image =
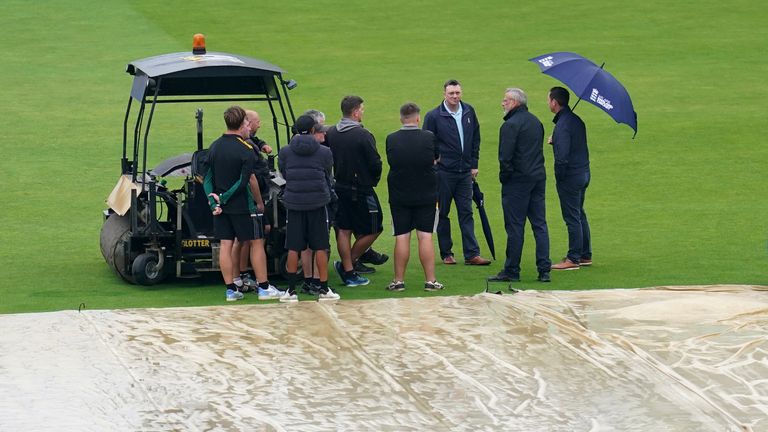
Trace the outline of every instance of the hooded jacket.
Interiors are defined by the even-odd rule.
[[[437,145],[440,158],[438,164],[438,169],[451,172],[467,172],[478,167],[480,140],[480,128],[475,112],[472,106],[464,102],[460,102],[462,109],[462,124],[464,139],[464,146],[463,151],[461,144],[456,122],[452,116],[446,109],[442,101],[439,106],[427,113],[423,123],[423,129],[431,131],[437,138]]]
[[[359,123],[350,119],[343,118],[339,123],[329,129],[326,134],[326,142],[332,151],[333,159],[333,167],[336,189],[364,193],[371,193],[380,180],[382,171],[382,162],[376,147],[376,141],[372,134]]]
[[[527,105],[520,105],[509,111],[504,117],[504,123],[500,126],[499,137],[499,148],[498,152],[500,168],[499,176],[500,182],[513,181],[537,181],[546,179],[543,151],[544,129],[541,121],[529,111]]]
[[[283,194],[283,200],[286,208],[292,210],[313,210],[327,205],[331,199],[331,182],[330,178],[333,159],[331,152],[327,147],[322,146],[310,135],[294,135],[289,144],[281,149],[278,156],[278,167],[286,182]]]

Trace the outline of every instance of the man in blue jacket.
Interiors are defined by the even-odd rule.
[[[555,161],[554,166],[557,190],[560,202],[562,215],[567,227],[569,242],[568,255],[559,263],[552,266],[552,270],[575,270],[592,264],[592,257],[590,229],[584,208],[585,194],[590,182],[589,152],[588,152],[586,131],[584,123],[569,107],[569,91],[562,87],[553,87],[549,93],[548,102],[551,112],[555,114],[553,121],[555,125],[553,133],[549,140],[553,147]]]
[[[544,128],[538,118],[528,111],[526,95],[520,88],[508,88],[501,103],[505,112],[504,122],[500,128],[498,153],[500,166],[499,179],[501,183],[502,205],[507,236],[506,257],[503,270],[496,275],[489,278],[490,281],[516,282],[520,280],[520,263],[524,240],[524,231],[526,219],[530,221],[536,244],[536,263],[539,281],[550,282],[549,238],[545,210],[545,195],[546,175],[543,156]]]
[[[474,223],[472,211],[472,182],[478,173],[478,165],[480,141],[480,132],[479,125],[474,109],[468,104],[461,101],[462,92],[461,85],[457,80],[449,80],[444,85],[444,100],[439,106],[427,113],[424,120],[423,129],[431,131],[436,137],[439,155],[438,167],[439,215],[437,230],[440,254],[444,264],[457,264],[454,257],[449,214],[451,202],[455,200],[462,237],[464,261],[466,265],[489,265],[490,261],[481,257],[478,243],[474,233]]]

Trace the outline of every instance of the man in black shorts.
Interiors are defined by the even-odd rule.
[[[400,109],[401,129],[389,135],[386,140],[386,154],[390,169],[388,176],[389,201],[395,238],[394,261],[394,279],[385,289],[392,291],[405,291],[404,276],[410,253],[410,237],[412,229],[417,231],[419,258],[425,274],[424,290],[429,291],[437,291],[443,289],[443,285],[435,279],[435,255],[432,234],[435,222],[437,196],[437,177],[435,166],[438,156],[435,136],[432,132],[419,129],[420,109],[415,103],[406,103]]]
[[[294,302],[298,300],[295,289],[299,254],[308,247],[314,252],[315,260],[318,269],[319,287],[318,300],[337,300],[341,297],[328,288],[327,253],[329,246],[329,222],[327,206],[331,198],[331,171],[333,164],[333,158],[330,150],[315,139],[314,134],[320,127],[311,116],[301,115],[294,126],[297,134],[293,137],[288,145],[280,150],[278,158],[278,167],[286,182],[283,194],[283,201],[287,210],[286,235],[286,247],[289,251],[286,264],[286,268],[289,279],[289,288],[279,300],[283,302]]]
[[[234,272],[234,283],[244,292],[255,291],[261,300],[272,300],[280,297],[283,293],[270,283],[268,279],[267,262],[264,244],[264,237],[253,241],[260,243],[255,249],[258,254],[251,256],[252,247],[249,242],[243,242],[236,239],[233,246],[233,258],[236,268]],[[273,149],[264,141],[259,139],[256,134],[260,127],[260,116],[256,111],[246,110],[246,118],[249,124],[248,138],[244,140],[252,146],[256,160],[254,174],[258,183],[260,195],[264,198],[268,197],[269,189],[270,173],[268,163],[262,153],[270,153]],[[259,215],[264,226],[265,237],[270,229],[268,214]],[[256,279],[252,279],[247,269],[250,262],[254,263],[252,268]]]
[[[333,154],[335,185],[335,190],[338,197],[338,209],[336,214],[337,244],[341,260],[334,263],[336,270],[345,286],[367,285],[370,281],[354,271],[354,263],[373,243],[382,231],[382,213],[380,204],[374,189],[380,179],[382,168],[381,159],[376,148],[376,141],[372,134],[361,125],[364,110],[363,99],[358,96],[345,96],[341,102],[342,119],[326,132],[326,140]],[[357,238],[353,246],[351,241],[353,232]]]
[[[214,234],[220,241],[219,265],[226,287],[226,301],[234,301],[244,298],[233,281],[233,274],[235,267],[232,256],[234,238],[247,241],[263,238],[263,227],[255,213],[263,213],[263,203],[254,173],[255,155],[252,147],[243,138],[249,134],[249,124],[244,110],[238,106],[232,106],[224,112],[224,119],[228,130],[223,135],[211,144],[208,156],[208,170],[205,177],[204,188],[214,215]],[[251,242],[251,257],[255,257],[258,242]]]

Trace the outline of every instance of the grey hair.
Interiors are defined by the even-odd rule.
[[[315,122],[320,124],[324,124],[326,118],[324,113],[318,110],[313,109],[309,109],[302,114],[305,115],[312,117]]]
[[[505,90],[505,94],[509,94],[512,98],[521,105],[527,105],[527,97],[525,93],[522,89],[516,88],[508,88]]]

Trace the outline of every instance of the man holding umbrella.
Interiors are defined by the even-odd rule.
[[[548,142],[553,146],[555,162],[554,167],[557,190],[560,202],[562,215],[567,227],[569,242],[568,254],[561,262],[552,266],[552,270],[575,270],[592,264],[592,256],[590,230],[584,207],[585,193],[590,181],[589,155],[584,122],[569,107],[569,91],[562,87],[553,87],[549,93],[548,102],[551,112],[555,114],[553,121],[555,125],[553,133]]]
[[[519,88],[508,88],[501,103],[505,113],[504,120],[499,132],[499,148],[498,153],[500,168],[499,177],[502,188],[502,205],[507,236],[506,257],[503,270],[496,275],[487,279],[493,282],[515,282],[520,280],[520,262],[524,239],[524,230],[526,218],[530,221],[536,243],[536,262],[539,281],[550,282],[549,238],[545,210],[545,192],[546,176],[543,153],[544,129],[538,118],[528,111],[526,94]]]

